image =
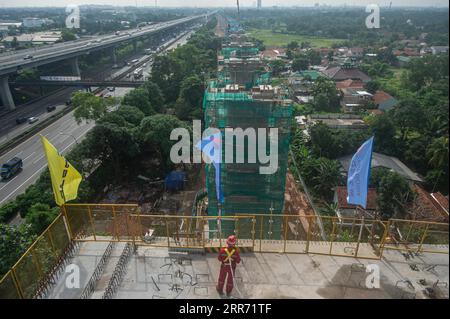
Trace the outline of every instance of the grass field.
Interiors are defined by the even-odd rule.
[[[316,37],[305,36],[290,34],[284,34],[274,33],[270,30],[258,29],[254,29],[249,32],[250,36],[263,41],[266,47],[278,46],[278,47],[286,45],[292,41],[297,41],[300,45],[300,43],[305,41],[310,43],[312,47],[331,47],[332,44],[337,43],[344,41],[343,39],[324,38]]]

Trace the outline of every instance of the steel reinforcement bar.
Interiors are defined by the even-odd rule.
[[[125,246],[123,251],[116,266],[112,276],[104,293],[101,299],[112,299],[117,290],[121,283],[124,275],[126,271],[126,267],[128,263],[131,254],[133,250],[133,245],[128,242]]]
[[[116,243],[117,242],[110,242],[107,247],[102,257],[97,265],[95,270],[84,290],[80,297],[80,299],[86,299],[90,298],[90,297],[94,291],[98,281],[102,275],[106,264]]]

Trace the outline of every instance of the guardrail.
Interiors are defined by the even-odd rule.
[[[244,251],[302,254],[306,253],[379,260],[386,250],[397,250],[412,253],[449,253],[449,224],[395,219],[388,221],[322,216],[322,226],[327,235],[327,240],[323,240],[315,216],[262,214],[227,216],[193,216],[149,215],[141,213],[138,206],[133,204],[68,204],[63,207],[63,213],[44,231],[6,275],[0,281],[0,298],[36,298],[44,296],[50,286],[57,278],[51,275],[69,259],[63,252],[70,250],[70,242],[123,242],[127,243],[106,293],[105,298],[112,298],[126,269],[126,261],[135,245],[141,245],[182,249],[202,249],[206,251],[215,251],[224,244],[228,235],[233,234],[237,235],[239,247]],[[301,221],[302,217],[308,220],[306,230]]]

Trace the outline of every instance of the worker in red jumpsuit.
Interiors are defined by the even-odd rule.
[[[233,289],[233,276],[235,276],[235,272],[236,266],[241,261],[238,248],[236,246],[236,236],[232,235],[228,237],[226,243],[226,247],[221,248],[220,253],[219,251],[218,259],[221,263],[220,273],[219,275],[218,284],[216,288],[219,294],[223,296],[223,288],[226,280],[227,280],[226,289],[226,293],[229,297]]]

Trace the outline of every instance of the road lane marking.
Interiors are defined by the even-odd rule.
[[[44,168],[47,166],[46,164],[40,168],[26,180],[14,190],[6,197],[2,200],[0,201],[0,205],[1,204],[7,200],[10,197],[19,189],[25,184],[38,173]]]
[[[34,152],[32,152],[32,153],[23,159],[23,161],[24,161],[30,157],[34,154],[36,153]]]
[[[16,175],[14,178],[9,181],[2,187],[0,189],[1,190],[7,186],[15,179],[20,175]]]
[[[46,154],[42,155],[34,161],[33,160],[33,164],[35,164],[41,160],[45,155]]]

